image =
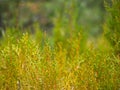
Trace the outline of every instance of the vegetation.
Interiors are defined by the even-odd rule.
[[[106,36],[109,41],[114,48],[115,52],[119,57],[120,53],[120,29],[119,31],[120,25],[120,1],[118,0],[112,0],[111,4],[112,3],[112,5],[109,3],[106,2],[105,4],[107,5],[105,5],[107,10],[109,13],[109,17],[107,23],[107,27],[108,27],[106,32]]]
[[[69,3],[70,6],[64,10],[62,15],[55,17],[53,21],[54,25],[53,29],[51,33],[45,32],[40,29],[38,23],[34,23],[34,34],[32,34],[27,30],[23,32],[20,28],[14,27],[16,28],[7,27],[4,35],[0,41],[0,90],[116,90],[120,88],[120,66],[119,68],[120,62],[120,58],[116,55],[115,50],[119,50],[119,44],[120,40],[113,42],[118,43],[116,47],[111,45],[104,35],[102,35],[95,39],[91,39],[87,32],[84,32],[84,28],[78,25],[78,12],[76,8],[76,3]],[[113,24],[107,25],[107,22],[105,27],[104,25],[104,31],[107,32],[113,30],[109,27],[113,27],[119,32],[117,24]],[[108,18],[113,21],[111,23],[116,23],[118,19],[114,19],[111,17]],[[65,20],[65,12],[70,17]],[[76,10],[69,10],[70,7]],[[116,11],[116,8],[111,10]],[[65,6],[68,4],[66,2]],[[117,1],[119,0],[112,0]],[[114,6],[114,2],[113,3]]]

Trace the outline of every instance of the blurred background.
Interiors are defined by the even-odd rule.
[[[40,29],[41,30],[46,32],[50,34],[54,30],[52,29],[57,29],[60,27],[63,31],[69,29],[74,30],[76,30],[77,28],[78,32],[82,28],[85,33],[90,37],[97,37],[103,32],[102,27],[102,26],[104,22],[105,10],[103,0],[0,0],[0,36],[2,36],[4,32],[5,32],[7,27],[13,27],[20,28],[20,30],[24,31],[29,29],[31,33],[34,33],[34,24],[37,23],[37,24]],[[69,31],[68,31],[66,32],[71,32]],[[67,29],[66,28],[67,26]]]

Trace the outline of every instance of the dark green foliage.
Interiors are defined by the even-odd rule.
[[[107,31],[106,36],[109,41],[114,48],[116,54],[119,55],[120,53],[120,0],[112,0],[111,3],[107,3],[107,1],[105,4],[106,8],[109,13],[109,16],[107,24],[108,28],[108,33]]]

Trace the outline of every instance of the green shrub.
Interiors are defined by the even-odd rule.
[[[1,43],[0,52],[0,89],[3,90],[9,89],[10,90],[32,90],[30,89],[36,90],[40,90],[42,89],[47,90],[51,90],[58,89],[56,90],[66,89],[70,90],[73,89],[77,90],[82,89],[96,89],[94,90],[101,89],[119,89],[120,81],[119,77],[120,75],[120,70],[119,66],[120,62],[118,58],[116,58],[113,54],[108,51],[100,50],[93,47],[88,47],[81,54],[81,48],[82,48],[80,44],[81,42],[79,41],[81,37],[78,35],[74,34],[73,37],[67,39],[66,43],[67,47],[66,46],[65,47],[63,42],[54,43],[54,47],[51,46],[49,37],[44,37],[44,44],[36,39],[32,38],[30,34],[26,33],[25,34],[21,34],[16,41],[16,35],[12,35],[9,31],[9,35],[7,32],[7,37],[2,40],[7,42],[5,43]],[[43,34],[43,36],[45,35],[41,32],[40,35]]]
[[[68,9],[72,22],[68,21],[64,27],[64,19],[60,19],[63,17],[59,17],[56,19],[55,26],[53,31],[53,35],[48,35],[47,33],[40,31],[38,26],[37,25],[33,26],[35,27],[35,31],[34,35],[26,32],[27,33],[21,33],[19,29],[15,28],[7,28],[7,32],[6,32],[4,37],[0,40],[0,90],[62,90],[60,89],[67,90],[102,90],[116,90],[120,88],[120,69],[119,64],[120,66],[120,61],[112,51],[111,53],[111,49],[109,45],[106,41],[104,37],[98,38],[101,39],[97,41],[96,46],[96,48],[94,44],[89,44],[90,40],[89,38],[87,42],[87,37],[85,33],[83,33],[83,30],[78,26],[76,21],[75,20],[77,17],[77,12],[75,13],[73,9],[70,13]],[[115,49],[117,53],[119,49],[119,45],[118,43],[119,41],[119,37],[117,36],[118,38],[113,37],[118,40],[113,42],[115,45]],[[118,30],[119,25],[114,24],[116,25],[113,25],[114,29],[112,30],[114,31]],[[70,7],[74,9],[74,4],[70,3]],[[109,28],[105,28],[106,31],[107,29],[110,31],[113,29]],[[75,14],[73,16],[72,16],[71,12]],[[111,31],[109,35],[107,36],[112,35]],[[120,33],[114,33],[118,35]],[[114,39],[110,39],[111,42]],[[111,20],[113,19],[111,15]],[[116,8],[118,7],[113,7]],[[89,45],[86,44],[88,43]]]
[[[108,16],[110,16],[106,19],[108,19],[107,25],[108,29],[106,32],[106,36],[109,41],[113,47],[115,51],[115,52],[118,56],[120,53],[120,1],[118,0],[111,0],[111,3],[107,3],[106,1],[105,5],[107,10],[109,14]]]

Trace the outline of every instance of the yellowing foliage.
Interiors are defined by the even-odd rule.
[[[47,37],[43,37],[45,41],[42,41],[38,42],[38,39],[32,39],[30,35],[28,33],[21,35],[16,41],[15,36],[9,36],[9,33],[8,35],[9,37],[3,40],[7,43],[2,43],[5,45],[1,45],[0,58],[0,89],[3,90],[42,90],[40,89],[49,90],[78,90],[82,89],[85,90],[112,89],[118,89],[120,84],[119,75],[120,77],[119,66],[120,62],[119,59],[114,56],[114,54],[110,53],[109,53],[108,49],[102,50],[96,49],[90,46],[85,48],[83,53],[82,51],[81,53],[81,48],[82,48],[80,43],[81,38],[80,34],[67,39],[66,42],[62,41],[54,43],[52,47],[49,42],[51,40]]]

